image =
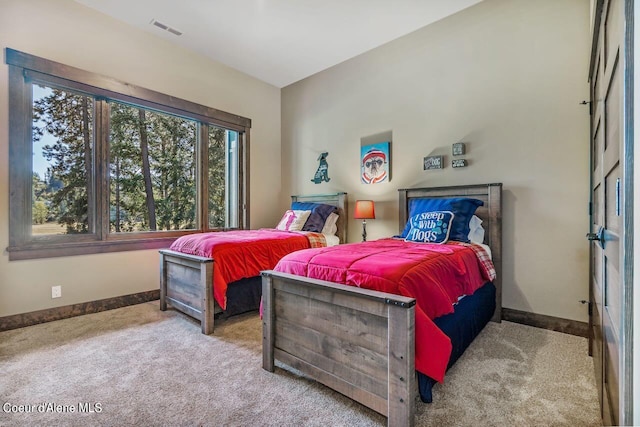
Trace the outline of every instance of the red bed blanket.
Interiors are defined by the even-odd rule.
[[[416,298],[415,325],[416,341],[415,364],[417,370],[440,382],[443,381],[452,346],[449,338],[433,323],[432,319],[453,312],[455,304],[462,295],[470,295],[485,283],[495,278],[495,271],[483,248],[477,245],[452,242],[444,245],[406,242],[398,239],[381,239],[375,241],[347,244],[326,248],[299,251],[288,255],[279,261],[274,270],[369,289]]]
[[[273,229],[261,229],[259,230],[240,230],[191,234],[183,236],[175,240],[170,249],[178,252],[212,258],[214,262],[213,269],[213,277],[214,297],[222,309],[226,310],[226,292],[229,283],[245,278],[258,276],[262,270],[273,269],[276,264],[283,256],[298,250],[326,246],[326,240],[321,233],[280,231]]]

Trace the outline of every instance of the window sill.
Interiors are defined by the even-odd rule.
[[[92,254],[155,249],[164,248],[168,248],[178,236],[130,240],[98,241],[77,243],[41,244],[34,244],[17,247],[8,247],[9,261],[59,257]]]

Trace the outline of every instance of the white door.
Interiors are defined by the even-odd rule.
[[[623,224],[624,208],[623,201],[625,164],[623,156],[625,143],[626,121],[626,102],[631,102],[625,95],[626,86],[625,27],[625,0],[605,0],[598,2],[594,42],[590,74],[591,98],[591,175],[590,185],[592,202],[590,241],[591,265],[590,295],[591,299],[590,322],[590,351],[593,356],[603,421],[604,425],[616,425],[628,422],[628,415],[625,411],[624,390],[628,389],[626,376],[627,358],[625,344],[629,326],[627,322],[629,308],[625,308],[625,288],[623,246],[624,230]]]

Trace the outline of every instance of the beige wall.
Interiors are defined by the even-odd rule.
[[[279,208],[270,203],[273,189],[280,187],[280,89],[179,48],[150,34],[121,23],[70,0],[0,0],[0,45],[101,74],[137,85],[252,119],[251,140],[251,163],[269,165],[268,173],[251,175],[251,226],[256,227],[268,226],[279,219]],[[158,288],[158,257],[156,251],[140,251],[58,258],[43,260],[9,262],[6,250],[8,243],[8,112],[7,67],[3,60],[0,66],[0,249],[0,317],[9,315],[140,292]],[[51,300],[51,285],[62,285],[62,298]]]
[[[588,298],[588,245],[584,235],[588,230],[588,109],[578,103],[588,97],[587,73],[590,45],[589,2],[578,0],[487,0],[459,13],[283,89],[282,104],[283,207],[288,193],[347,191],[351,201],[361,198],[375,199],[377,219],[368,222],[367,228],[371,239],[397,234],[397,188],[496,182],[504,183],[503,230],[503,305],[508,308],[587,322],[587,309],[577,301]],[[392,180],[387,184],[367,185],[359,183],[359,154],[361,137],[392,131]],[[422,157],[432,154],[445,154],[450,164],[451,143],[466,141],[469,167],[454,170],[449,166],[440,171],[422,171]],[[317,185],[310,181],[317,166],[316,157],[322,151],[328,151],[330,182]],[[350,219],[349,241],[359,241],[360,223]]]

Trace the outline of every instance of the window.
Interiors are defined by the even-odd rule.
[[[178,236],[192,232],[249,227],[246,205],[248,190],[247,155],[251,120],[6,48],[6,61],[9,66],[10,197],[10,245],[8,249],[11,260],[166,247]]]
[[[198,122],[117,102],[110,102],[109,168],[110,172],[110,233],[127,233],[140,231],[189,230],[196,229],[196,149]],[[225,227],[223,222],[216,228]]]
[[[85,234],[94,233],[93,222],[89,217],[89,198],[92,193],[93,161],[93,113],[94,102],[93,98],[71,91],[33,84],[32,88],[32,145],[33,157],[31,170],[33,179],[31,189],[32,194],[31,203],[32,210],[31,236],[70,234]]]
[[[209,147],[208,163],[209,207],[209,228],[227,227],[238,228],[238,155],[238,132],[227,130],[213,126],[209,126],[208,143]]]

